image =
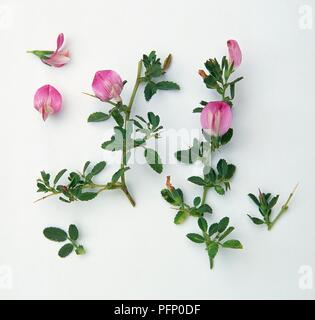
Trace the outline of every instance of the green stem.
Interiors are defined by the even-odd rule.
[[[213,269],[214,265],[214,259],[213,258],[209,256],[210,265],[210,269]]]
[[[94,189],[98,188],[97,193],[100,193],[104,191],[110,190],[121,189],[124,193],[123,186],[119,183],[113,184],[109,183],[104,185],[91,183],[92,184],[86,185],[82,188],[82,190],[87,189]],[[52,189],[51,193],[45,196],[34,201],[34,203],[36,203],[40,201],[50,197],[59,195],[63,194],[62,192],[53,190]]]
[[[283,206],[282,206],[280,211],[273,221],[268,224],[268,230],[270,231],[275,224],[280,218],[288,209],[289,202],[290,202],[292,198],[295,193],[298,186],[298,183],[290,194],[287,200]]]
[[[204,187],[203,189],[203,193],[202,198],[201,205],[204,205],[206,201],[207,194],[209,189],[208,187]]]
[[[135,84],[131,95],[130,100],[125,113],[124,125],[124,129],[127,130],[127,126],[130,119],[131,110],[138,90],[141,82],[142,64],[142,60],[140,60],[138,64],[137,76]],[[127,155],[126,142],[126,137],[123,142],[122,156],[121,165],[121,170],[123,170],[123,172],[121,178],[122,190],[125,194],[129,200],[132,205],[135,206],[135,202],[128,190],[128,188],[126,182],[125,174],[124,170],[127,163],[126,159]]]

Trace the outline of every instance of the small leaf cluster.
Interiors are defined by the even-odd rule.
[[[82,173],[78,172],[70,172],[67,178],[68,182],[67,184],[60,184],[58,183],[62,176],[66,173],[67,169],[64,169],[59,172],[51,182],[51,175],[42,170],[41,174],[41,178],[37,179],[37,185],[38,189],[37,192],[49,193],[53,195],[62,194],[59,198],[61,201],[69,203],[77,200],[84,201],[88,201],[94,199],[98,194],[98,192],[86,191],[84,190],[89,189],[93,189],[98,185],[94,185],[93,178],[103,171],[106,166],[106,162],[104,161],[98,163],[88,172],[87,172],[91,163],[89,161],[85,163]],[[110,189],[116,187],[110,183],[106,187]]]
[[[190,182],[208,189],[214,188],[217,193],[221,195],[224,195],[226,191],[230,189],[230,181],[234,174],[236,169],[235,165],[227,163],[225,159],[220,159],[217,164],[217,170],[207,167],[204,168],[204,177],[194,176],[187,178]]]
[[[181,162],[187,164],[192,164],[198,161],[202,162],[202,163],[207,165],[210,154],[224,145],[228,143],[232,139],[233,135],[233,129],[231,128],[222,136],[211,136],[207,134],[203,129],[202,133],[206,141],[200,141],[196,138],[194,138],[192,146],[190,148],[183,150],[178,150],[175,154],[176,159]]]
[[[201,197],[196,197],[193,202],[193,207],[185,203],[183,193],[181,189],[172,187],[173,188],[166,188],[161,190],[161,194],[164,199],[169,203],[174,206],[177,211],[177,213],[174,219],[174,224],[182,224],[189,216],[196,217],[203,217],[205,213],[212,214],[212,208],[207,204],[201,204]]]
[[[90,122],[103,122],[108,120],[112,118],[116,122],[118,126],[122,127],[124,124],[124,119],[123,115],[127,110],[127,106],[122,103],[123,102],[120,102],[116,103],[110,103],[115,106],[109,110],[108,113],[101,112],[97,112],[93,113],[89,116],[87,121]]]
[[[251,193],[247,194],[250,198],[256,205],[262,217],[262,218],[253,217],[249,215],[248,216],[252,221],[254,224],[259,225],[266,224],[269,229],[272,223],[271,218],[271,216],[273,207],[275,206],[279,198],[279,195],[274,196],[273,197],[271,193],[262,193],[259,189],[259,193],[258,197]]]
[[[157,151],[151,148],[146,147],[146,143],[150,138],[158,139],[160,136],[160,131],[164,128],[160,124],[160,117],[152,112],[148,112],[146,121],[142,116],[136,115],[135,119],[131,119],[128,123],[126,128],[121,127],[117,126],[114,129],[114,134],[110,140],[106,141],[102,144],[102,148],[109,151],[116,151],[123,150],[124,146],[127,152],[132,149],[140,147],[144,148],[144,156],[147,162],[152,169],[159,174],[162,173],[163,169],[162,161]],[[133,137],[137,132],[143,135],[138,138]]]
[[[193,242],[200,244],[204,243],[210,260],[210,268],[213,268],[214,259],[216,256],[220,248],[242,249],[243,247],[239,240],[232,239],[223,241],[224,239],[234,231],[234,227],[229,225],[229,218],[227,217],[222,218],[218,223],[213,223],[208,228],[208,222],[202,217],[198,219],[198,224],[202,234],[195,233],[191,233],[187,234],[187,238]]]
[[[86,252],[83,246],[78,244],[77,241],[79,237],[79,232],[77,227],[73,224],[71,224],[68,229],[68,233],[62,229],[54,227],[49,227],[44,229],[43,232],[44,236],[48,239],[55,242],[64,242],[69,241],[69,242],[63,245],[60,249],[58,253],[59,257],[63,258],[69,256],[74,250],[77,255],[82,255]]]
[[[171,61],[171,55],[168,56],[164,62],[163,67],[160,58],[157,58],[155,50],[151,52],[151,53],[147,55],[143,55],[143,62],[145,69],[145,74],[141,81],[146,82],[144,93],[146,101],[150,101],[152,97],[156,94],[158,90],[181,90],[178,84],[174,82],[166,81],[161,81],[157,82],[153,80],[156,78],[159,78],[165,74],[170,65]]]
[[[208,88],[216,90],[223,98],[225,102],[232,106],[233,105],[232,101],[235,96],[235,84],[244,78],[240,77],[232,81],[229,81],[230,76],[234,71],[234,65],[229,63],[225,55],[222,59],[221,64],[215,59],[210,59],[205,62],[205,66],[209,73],[204,79],[204,82]],[[226,90],[229,89],[229,95],[226,95]]]

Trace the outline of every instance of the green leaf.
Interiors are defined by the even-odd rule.
[[[193,177],[189,177],[188,180],[189,181],[192,183],[196,184],[197,185],[203,186],[205,185],[205,181],[200,177],[196,176],[191,176]]]
[[[173,82],[167,81],[161,81],[156,84],[157,89],[160,90],[180,90],[180,86],[177,84]]]
[[[47,187],[43,184],[39,182],[37,184],[38,189],[37,192],[48,192],[48,191]]]
[[[178,225],[183,223],[187,218],[190,215],[185,211],[178,211],[178,213],[176,215],[174,219],[174,223]]]
[[[147,162],[153,170],[160,174],[163,171],[163,167],[162,162],[158,154],[155,150],[148,148],[146,148],[144,154],[145,158]]]
[[[225,177],[227,175],[228,171],[228,166],[226,160],[222,159],[220,159],[217,165],[217,169],[219,174],[220,174],[221,177]]]
[[[62,242],[67,240],[67,233],[63,230],[59,228],[52,227],[48,227],[43,230],[43,233],[46,238],[52,241],[58,242]]]
[[[90,164],[90,161],[87,161],[84,166],[83,170],[83,174],[85,174],[85,173],[88,168]]]
[[[79,183],[81,179],[79,175],[75,172],[71,172],[69,176],[70,183],[68,187],[69,189],[73,188]]]
[[[198,234],[192,233],[186,235],[188,239],[189,239],[193,242],[198,243],[204,243],[205,240],[204,237]]]
[[[201,113],[203,109],[202,107],[195,107],[197,108],[193,109],[193,113]]]
[[[74,224],[71,224],[69,227],[68,232],[70,239],[73,239],[71,240],[75,241],[77,240],[79,236],[79,232],[77,228]]]
[[[143,127],[141,123],[134,119],[132,120],[135,126],[141,129],[143,129]]]
[[[242,80],[243,78],[244,77],[240,77],[231,82],[231,83],[235,83],[234,84]]]
[[[159,116],[154,114],[153,112],[149,112],[148,115],[148,117],[149,121],[153,128],[153,130],[157,128],[160,122],[160,118]]]
[[[230,89],[231,99],[234,99],[235,95],[235,83],[234,82],[230,84]]]
[[[210,237],[215,234],[218,230],[218,223],[213,223],[209,228],[208,233]]]
[[[232,178],[236,170],[236,166],[232,164],[229,164],[228,167],[227,172],[225,176],[225,178],[229,180],[230,179]]]
[[[98,174],[105,168],[106,164],[106,162],[104,161],[102,161],[100,162],[94,166],[91,172],[91,175],[94,176]]]
[[[266,223],[262,220],[258,218],[250,216],[250,215],[247,216],[251,219],[254,224],[259,225]]]
[[[125,167],[125,168],[120,169],[116,172],[113,175],[111,180],[113,184],[114,183],[115,183],[120,179],[124,172],[125,172],[130,169],[129,167]]]
[[[226,240],[228,241],[224,242],[222,246],[225,248],[241,249],[243,249],[243,247],[240,241],[238,240]]]
[[[225,217],[221,219],[218,225],[218,232],[222,233],[227,227],[229,223],[229,218],[227,217]]]
[[[44,180],[45,185],[49,186],[50,174],[45,172],[46,171],[41,171],[41,175],[43,182]]]
[[[176,200],[173,197],[171,192],[169,191],[171,190],[166,189],[162,189],[161,192],[161,194],[164,199],[165,200],[169,203],[172,204],[176,204]]]
[[[231,226],[232,227],[227,228],[225,231],[218,239],[220,241],[227,237],[235,228]]]
[[[60,249],[58,253],[59,257],[63,258],[69,256],[67,255],[71,254],[74,248],[74,247],[71,243],[67,243],[69,244],[66,244]]]
[[[118,125],[119,127],[123,127],[124,123],[124,119],[123,117],[118,110],[114,110],[112,113],[112,116]]]
[[[195,197],[193,202],[195,207],[197,207],[201,202],[201,198],[200,197],[196,197],[196,199]]]
[[[149,81],[145,87],[144,92],[144,93],[146,101],[152,100],[151,99],[156,93],[158,89],[157,90],[157,86],[154,82],[150,81],[150,83]]]
[[[100,122],[108,120],[111,116],[108,114],[106,114],[102,112],[96,112],[94,113],[93,113],[89,116],[87,121],[90,122]]]
[[[226,144],[230,141],[233,136],[233,130],[231,127],[221,138],[221,145],[225,145]]]
[[[268,205],[268,206],[270,209],[274,207],[277,202],[279,198],[279,195],[278,195],[274,197],[270,200],[270,201]]]
[[[221,195],[224,195],[225,193],[225,192],[224,188],[218,185],[217,185],[214,187],[216,192]]]
[[[259,207],[260,206],[260,202],[259,201],[254,194],[249,193],[248,195],[255,204]]]
[[[64,174],[67,170],[68,169],[64,169],[60,171],[56,176],[54,180],[54,185],[56,185],[60,179]]]
[[[208,204],[204,204],[202,205],[197,209],[202,213],[202,214],[207,212],[208,213],[212,213],[212,209]]]
[[[85,193],[81,193],[78,195],[78,199],[81,201],[88,201],[93,199],[99,194],[95,192],[83,192]]]
[[[199,228],[204,232],[207,232],[208,226],[208,225],[207,221],[203,218],[202,217],[198,219],[198,224]]]
[[[211,242],[209,246],[208,247],[208,253],[209,257],[213,258],[217,255],[219,247],[218,243],[214,242]]]

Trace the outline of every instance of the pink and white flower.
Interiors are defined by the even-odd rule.
[[[201,124],[203,129],[209,134],[213,136],[222,136],[228,131],[231,126],[232,122],[232,113],[231,108],[226,102],[220,101],[213,101],[215,102],[210,102],[206,105],[201,113]]]
[[[117,101],[117,102],[121,101],[120,95],[122,91],[124,85],[122,80],[118,73],[112,70],[104,70],[96,72],[93,80],[92,87],[96,97],[105,102],[109,101],[113,99]]]
[[[27,52],[32,53],[37,56],[41,59],[41,61],[50,66],[56,67],[58,68],[63,66],[69,62],[70,60],[70,55],[69,50],[61,50],[62,47],[64,42],[64,34],[62,33],[58,35],[57,42],[57,47],[55,51],[49,51],[37,50],[29,51]]]
[[[57,113],[62,109],[62,97],[58,90],[53,87],[54,86],[48,85],[44,85],[36,91],[34,98],[34,106],[37,111],[41,113],[43,120],[45,121],[49,115]]]

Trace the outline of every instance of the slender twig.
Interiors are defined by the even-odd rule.
[[[290,202],[298,187],[298,183],[294,188],[292,192],[290,194],[286,202],[285,203],[281,208],[278,214],[273,221],[268,224],[268,230],[271,230],[272,228],[279,219],[288,209],[289,202]]]
[[[142,60],[140,60],[138,64],[137,76],[136,80],[130,99],[129,103],[126,110],[124,122],[124,128],[126,131],[128,123],[130,119],[131,110],[139,87],[142,80],[141,81],[142,65]],[[126,142],[126,136],[123,141],[122,157],[121,162],[121,167],[122,173],[121,177],[122,189],[133,206],[135,206],[135,202],[128,190],[128,188],[126,184],[125,174],[124,170],[126,165],[126,155],[127,151]]]

